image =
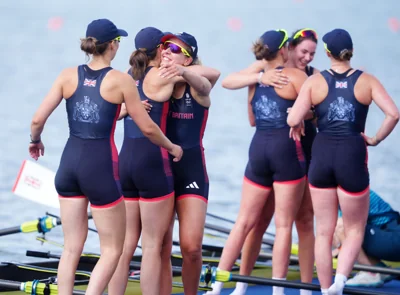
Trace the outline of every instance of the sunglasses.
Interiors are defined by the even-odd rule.
[[[318,39],[317,34],[315,30],[308,28],[306,28],[299,31],[293,36],[293,40],[301,37],[304,38],[311,37],[315,37],[313,38]]]
[[[191,57],[190,53],[184,48],[179,45],[175,43],[170,41],[167,41],[163,43],[162,46],[163,49],[166,50],[169,48],[172,53],[177,54],[183,53],[185,56],[190,57]]]
[[[284,34],[284,38],[278,49],[280,49],[285,45],[289,38],[288,32],[286,30],[282,29],[278,29],[277,31],[282,33]]]
[[[112,40],[117,42],[119,43],[121,40],[121,36],[119,36],[114,39]]]
[[[326,43],[324,43],[324,47],[327,52],[330,53],[332,52],[328,49],[328,48]]]

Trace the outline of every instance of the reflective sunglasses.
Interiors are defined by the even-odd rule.
[[[184,48],[181,46],[175,43],[170,41],[167,41],[162,44],[163,45],[163,49],[166,50],[169,48],[172,53],[177,54],[183,53],[185,56],[190,57],[191,57],[190,53]]]
[[[315,37],[313,38],[318,39],[317,34],[315,30],[308,28],[306,28],[299,31],[293,36],[293,40],[294,40],[301,37],[304,38],[311,37]]]
[[[119,36],[114,39],[112,40],[117,42],[119,43],[121,40],[121,36]]]

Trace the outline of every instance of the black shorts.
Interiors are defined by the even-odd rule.
[[[364,140],[361,135],[343,136],[335,136],[319,132],[314,141],[312,149],[312,159],[308,175],[310,185],[317,188],[335,188],[339,187],[349,193],[358,193],[362,192],[369,187],[368,154],[367,148]]]
[[[122,190],[125,200],[157,201],[173,196],[174,191],[173,184],[173,178],[169,156],[166,150],[154,144],[147,138],[125,138],[119,156],[119,171]]]
[[[174,179],[175,196],[178,200],[189,197],[199,198],[208,203],[209,185],[208,175],[207,173],[203,148],[199,146],[183,150],[183,156],[179,162],[172,162],[172,168]]]
[[[55,177],[55,187],[60,197],[73,198],[83,198],[87,197],[92,207],[109,207],[114,205],[123,200],[121,192],[118,171],[118,154],[113,140],[107,139],[82,139],[74,136],[70,136],[64,149],[61,159],[60,164]]]
[[[304,154],[302,148],[301,143],[289,138],[289,128],[282,128],[270,130],[257,130],[253,137],[249,150],[249,160],[245,172],[245,179],[258,186],[271,189],[273,182],[291,183],[302,180],[306,174],[306,166]]]

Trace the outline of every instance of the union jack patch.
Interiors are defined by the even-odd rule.
[[[336,81],[336,85],[335,88],[347,88],[347,81],[343,82]]]
[[[93,80],[85,78],[83,85],[83,86],[94,87],[96,86],[96,80]]]

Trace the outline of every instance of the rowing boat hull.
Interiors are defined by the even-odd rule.
[[[47,260],[29,264],[5,263],[0,263],[0,279],[22,282],[27,281],[31,281],[37,279],[46,279],[56,276],[59,260],[55,259],[53,260]],[[87,283],[95,264],[81,261],[78,266],[75,289],[84,291],[87,287]],[[264,262],[260,262],[254,269],[251,275],[256,277],[271,278],[272,274],[271,266]],[[125,295],[141,295],[139,280],[129,280]],[[220,253],[209,253],[203,253],[203,263],[217,266]],[[173,280],[175,285],[172,294],[183,294],[182,279],[179,272],[175,272]],[[289,267],[288,280],[300,280],[300,275],[298,266],[293,265]],[[171,260],[173,266],[178,267],[182,267],[182,257],[180,253],[172,253]],[[139,270],[141,260],[142,256],[135,256],[131,265],[131,271]],[[13,295],[26,294],[22,292],[10,291],[0,287],[0,291],[1,295]],[[231,282],[224,284],[225,288],[229,288],[234,287],[235,283]],[[238,264],[231,273],[238,274]],[[268,290],[264,289],[263,294],[269,294]],[[216,257],[210,257],[210,254],[216,255]],[[251,295],[250,288],[247,292]],[[399,266],[394,263],[394,267]]]
[[[46,260],[48,261],[43,261],[21,265],[4,263],[0,264],[0,278],[2,279],[22,282],[27,281],[31,281],[35,279],[48,279],[49,277],[56,276],[56,271],[58,267],[59,260]],[[89,277],[90,273],[93,269],[94,265],[90,263],[79,262],[78,271],[87,272],[88,276],[82,274],[76,276],[77,284],[75,285],[75,289],[80,290],[84,290],[88,287],[86,282]],[[272,274],[271,266],[265,265],[258,265],[253,271],[252,275],[257,276],[271,278]],[[125,295],[140,295],[141,293],[139,281],[130,280]],[[181,267],[182,263],[181,256],[179,253],[174,253],[171,259],[173,266]],[[297,280],[299,279],[299,273],[296,268],[289,271],[288,279]],[[22,292],[10,291],[0,288],[1,295],[13,295],[26,294]],[[182,278],[178,273],[174,273],[174,277],[173,280],[177,285],[182,283]],[[183,294],[183,290],[182,286],[175,286],[173,290],[172,294]],[[204,261],[205,264],[217,265],[218,258],[213,259],[209,258]],[[141,256],[138,256],[133,259],[136,263],[141,261]],[[235,283],[226,283],[226,287],[233,287]],[[138,267],[131,266],[131,270],[138,270]],[[236,265],[234,273],[238,273],[238,268]],[[39,268],[45,268],[47,271],[40,271]],[[48,268],[55,271],[53,273],[49,272]]]

